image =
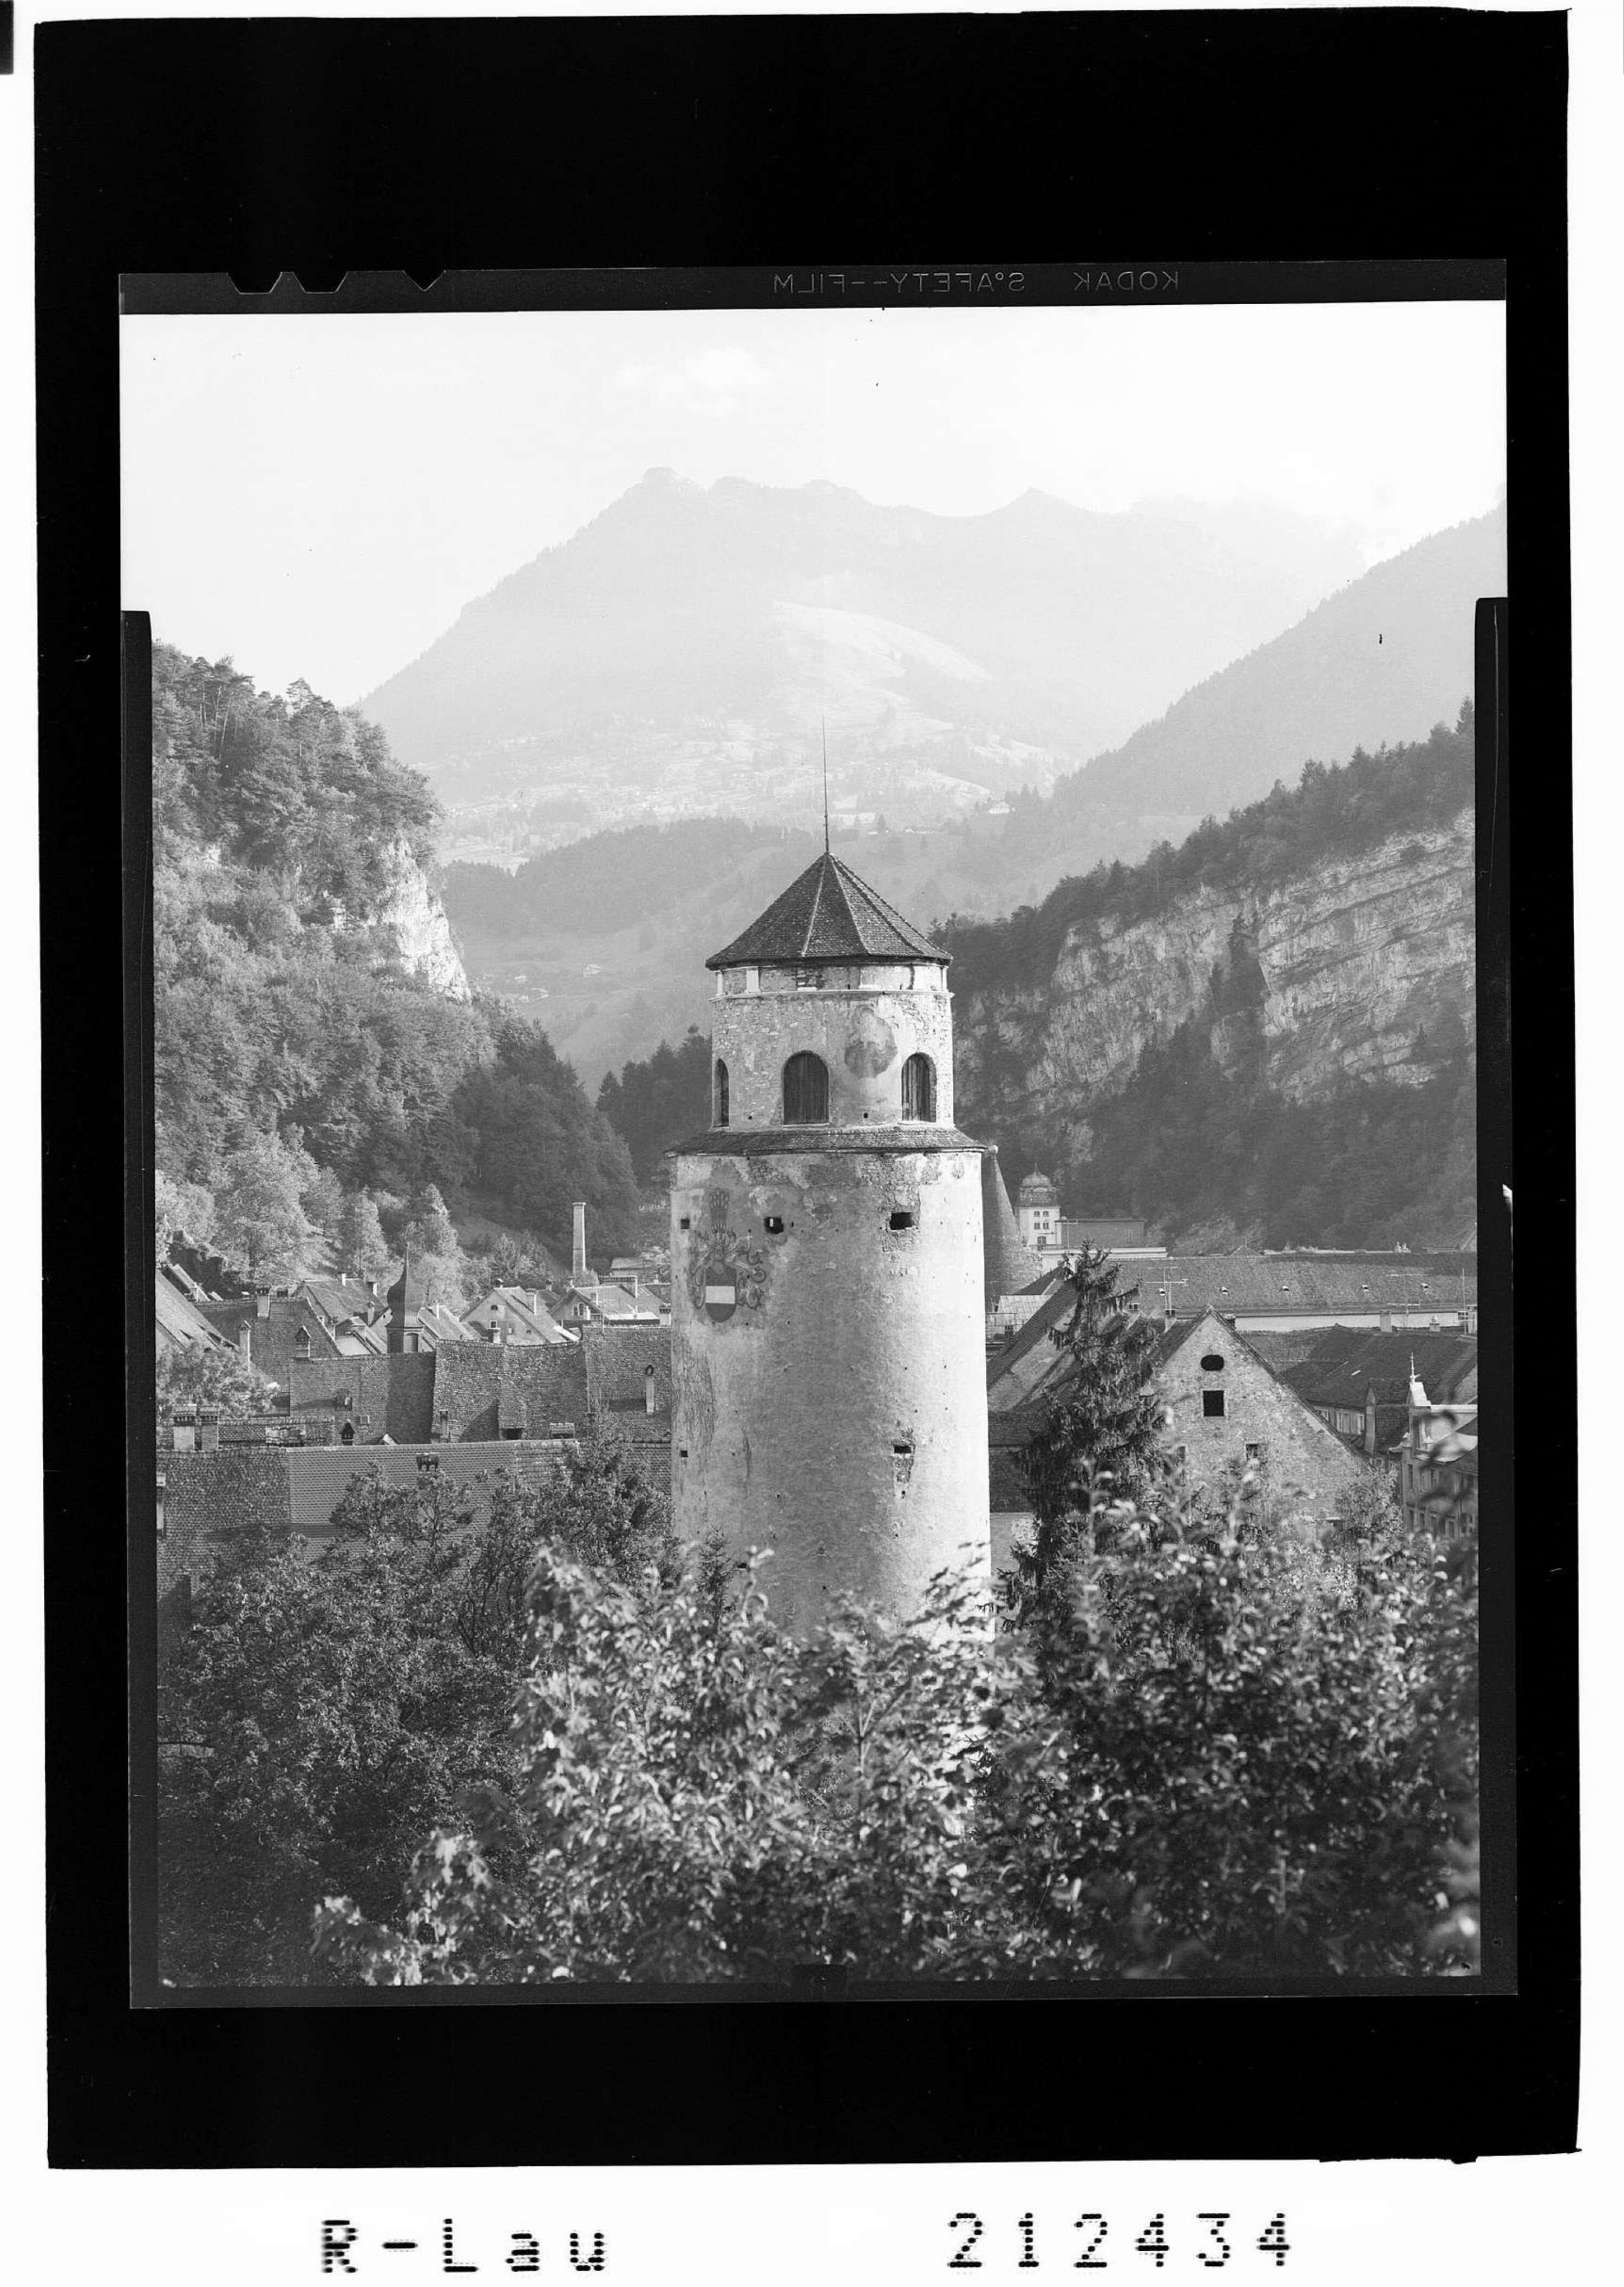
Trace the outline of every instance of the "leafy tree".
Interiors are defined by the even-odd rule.
[[[291,1281],[304,1275],[313,1262],[313,1232],[301,1201],[313,1172],[305,1155],[293,1151],[276,1136],[260,1135],[226,1156],[217,1192],[216,1240],[227,1259],[252,1279]]]
[[[164,1974],[177,1983],[298,1982],[307,1977],[309,1903],[340,1865],[359,1893],[382,1901],[396,1894],[401,1864],[423,1824],[448,1816],[468,1785],[501,1774],[503,1718],[511,1679],[496,1660],[466,1653],[449,1612],[455,1566],[438,1487],[430,1519],[416,1503],[400,1503],[311,1565],[278,1536],[245,1551],[239,1570],[194,1593],[191,1625],[165,1668],[160,1691],[161,1956]]]
[[[379,1276],[391,1262],[391,1252],[385,1241],[376,1201],[366,1191],[346,1192],[332,1234],[337,1267],[345,1276],[363,1280]]]
[[[311,1181],[301,1194],[300,1204],[313,1231],[331,1246],[337,1244],[345,1209],[346,1195],[344,1187],[331,1168],[316,1168]]]
[[[1026,1896],[1044,1899],[1055,1938],[1102,1969],[1125,1974],[1362,1973],[1472,1966],[1466,1932],[1446,1933],[1437,1919],[1440,1867],[1454,1864],[1476,1796],[1476,1594],[1427,1549],[1390,1548],[1378,1563],[1344,1572],[1337,1594],[1306,1598],[1296,1553],[1231,1532],[1218,1548],[1160,1538],[1145,1519],[1117,1518],[1111,1554],[1082,1556],[1073,1569],[1074,1621],[1067,1660],[1048,1672],[1044,1690],[1063,1720],[1063,1748],[1034,1779],[1036,1798],[1005,1806],[1003,1824]]]
[[[184,1346],[162,1349],[157,1357],[155,1382],[159,1411],[217,1405],[225,1419],[239,1419],[269,1411],[281,1387],[254,1365],[234,1347],[212,1348]]]
[[[402,1929],[370,1923],[357,1900],[329,1900],[317,1925],[329,1959],[371,1982],[543,1982],[566,1977],[694,1980],[782,1977],[796,1961],[851,1961],[870,1974],[996,1964],[1004,1936],[1001,1918],[958,1919],[970,1860],[981,1855],[964,1830],[970,1763],[1022,1656],[1011,1647],[989,1668],[985,1641],[957,1626],[958,1600],[944,1594],[927,1626],[899,1632],[852,1611],[805,1650],[779,1634],[753,1579],[732,1595],[717,1557],[701,1558],[655,1592],[614,1585],[543,1550],[536,1562],[536,1635],[516,1713],[521,1783],[462,1832],[438,1834],[418,1857]],[[503,1880],[498,1857],[519,1868]]]
[[[317,1918],[318,1945],[335,1973],[377,1983],[536,1983],[571,1979],[723,1981],[782,1977],[795,1962],[843,1962],[862,1976],[1254,1975],[1458,1972],[1472,1967],[1470,1829],[1475,1794],[1475,1602],[1465,1575],[1410,1550],[1374,1565],[1331,1567],[1307,1602],[1299,1555],[1228,1532],[1216,1550],[1185,1541],[1166,1515],[1120,1502],[1086,1539],[1073,1571],[1078,1622],[1047,1675],[1025,1635],[990,1636],[979,1595],[945,1575],[907,1625],[846,1606],[808,1643],[779,1634],[749,1564],[735,1587],[714,1551],[690,1561],[680,1577],[614,1582],[543,1547],[535,1567],[535,1622],[515,1713],[516,1783],[425,1841],[394,1919],[380,1920],[358,1898],[330,1896]],[[1441,1867],[1461,1903],[1440,1919]]]
[[[663,1041],[647,1060],[628,1062],[618,1078],[608,1072],[599,1085],[598,1110],[626,1141],[638,1182],[645,1187],[654,1183],[662,1153],[674,1143],[709,1126],[711,1112],[711,1044],[709,1037],[691,1025],[681,1045],[674,1050]]]
[[[176,1983],[294,1983],[325,1974],[309,1958],[311,1909],[327,1889],[349,1888],[375,1912],[389,1910],[426,1828],[456,1816],[471,1790],[515,1782],[507,1716],[522,1667],[530,1611],[525,1585],[542,1542],[590,1555],[611,1579],[659,1559],[669,1547],[669,1505],[615,1457],[590,1442],[553,1485],[522,1489],[503,1474],[463,1488],[426,1472],[412,1488],[389,1487],[377,1472],[351,1484],[333,1516],[334,1541],[310,1563],[280,1534],[226,1535],[229,1569],[194,1591],[190,1621],[163,1665],[159,1705],[161,1935],[163,1974]]]
[[[154,1175],[154,1207],[156,1261],[160,1265],[169,1260],[173,1241],[181,1235],[196,1244],[207,1244],[213,1235],[217,1208],[212,1196],[202,1184],[176,1183],[161,1170]]]
[[[486,1259],[486,1274],[492,1284],[536,1287],[547,1282],[551,1275],[542,1240],[535,1231],[526,1231],[516,1233],[503,1231],[491,1246]]]

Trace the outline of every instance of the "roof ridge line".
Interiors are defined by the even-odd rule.
[[[847,867],[842,869],[884,917],[906,938],[916,938],[928,944],[931,942],[927,933],[912,923],[878,891]]]
[[[804,932],[800,956],[804,961],[810,958],[821,901],[824,882],[828,870],[828,854],[826,851],[823,863],[819,864],[812,904]]]
[[[860,946],[863,940],[863,933],[860,922],[853,906],[846,877],[846,869],[840,868],[838,861],[834,861],[833,879],[845,913],[847,923]]]

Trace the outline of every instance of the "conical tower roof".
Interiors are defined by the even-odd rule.
[[[419,1274],[412,1270],[408,1248],[403,1255],[401,1273],[387,1291],[386,1299],[392,1305],[399,1305],[404,1310],[415,1310],[422,1305],[425,1293],[424,1282]]]
[[[739,937],[705,963],[710,970],[744,963],[780,963],[857,959],[947,961],[950,956],[928,939],[838,859],[826,851]]]
[[[1024,1243],[1009,1197],[995,1150],[985,1150],[982,1161],[982,1184],[985,1289],[986,1309],[993,1310],[1001,1296],[1020,1293],[1040,1276],[1043,1267],[1038,1256]]]

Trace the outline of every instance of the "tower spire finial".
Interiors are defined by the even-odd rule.
[[[827,743],[827,718],[820,713],[820,722],[822,742],[823,807],[826,855],[829,854],[830,846]]]

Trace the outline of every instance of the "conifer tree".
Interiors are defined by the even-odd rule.
[[[1095,1552],[1096,1512],[1103,1501],[1139,1500],[1166,1469],[1159,1444],[1165,1410],[1147,1384],[1153,1327],[1125,1309],[1128,1294],[1118,1290],[1118,1270],[1103,1251],[1086,1245],[1069,1262],[1066,1276],[1076,1302],[1066,1323],[1051,1330],[1050,1340],[1069,1357],[1065,1379],[1026,1446],[1025,1468],[1037,1521],[1029,1544],[1017,1549],[1015,1565],[1006,1582],[1008,1601],[1019,1624],[1051,1643],[1069,1627],[1071,1573],[1081,1560]]]

